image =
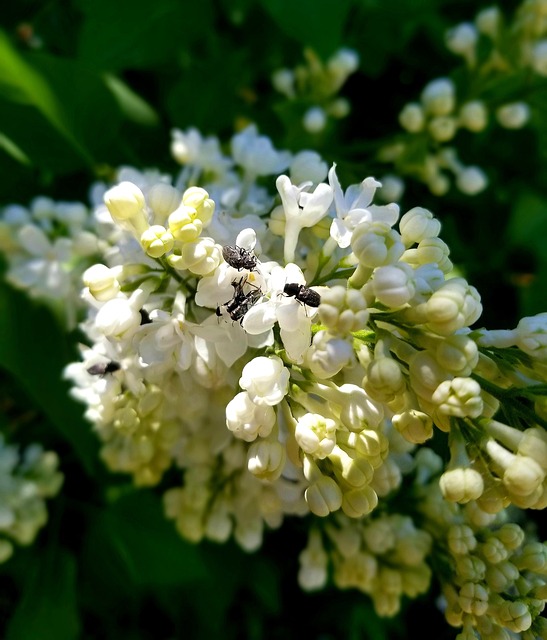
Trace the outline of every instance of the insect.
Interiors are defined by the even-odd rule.
[[[147,324],[152,322],[148,313],[143,307],[139,311],[141,318],[140,325],[142,325]]]
[[[245,269],[252,271],[256,269],[258,261],[256,257],[250,251],[236,245],[232,246],[228,245],[223,247],[222,252],[225,261],[231,266],[235,268],[239,271]]]
[[[121,365],[115,361],[109,361],[97,363],[88,368],[87,371],[90,375],[99,375],[104,376],[105,374],[112,373],[120,369]]]
[[[284,293],[289,296],[294,296],[296,300],[300,301],[305,305],[312,307],[319,307],[321,300],[320,294],[304,285],[296,283],[287,283],[284,287]]]
[[[223,304],[228,314],[233,321],[239,321],[241,324],[244,316],[247,312],[259,299],[263,295],[260,287],[247,282],[247,278],[243,277],[238,280],[235,280],[231,283],[234,288],[234,295],[232,299]],[[254,288],[247,292],[244,291],[245,283]],[[216,310],[216,315],[219,317],[223,314],[220,306]]]

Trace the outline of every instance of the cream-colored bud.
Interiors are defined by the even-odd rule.
[[[478,544],[473,531],[468,525],[462,524],[455,524],[450,526],[447,536],[447,542],[451,552],[457,555],[464,555],[475,549]]]
[[[438,78],[428,83],[422,92],[421,96],[421,100],[427,112],[435,116],[445,116],[449,114],[453,111],[455,104],[455,84],[448,78]]]
[[[204,276],[213,272],[219,265],[222,260],[222,249],[220,245],[216,244],[212,238],[205,237],[193,242],[188,242],[182,245],[179,253],[174,253],[167,257],[171,266],[178,270],[183,270],[187,269],[197,275]]]
[[[115,221],[130,220],[142,214],[146,204],[144,195],[140,189],[134,184],[128,181],[124,181],[113,187],[106,192],[104,196],[104,201],[112,217]]]
[[[462,126],[471,131],[477,133],[483,131],[486,127],[488,123],[488,112],[485,103],[479,100],[474,100],[465,103],[460,109],[459,114],[459,121]]]
[[[168,216],[168,223],[169,229],[175,239],[184,242],[192,242],[200,235],[203,228],[203,222],[198,218],[196,210],[192,207],[188,207],[182,204]]]
[[[404,214],[399,221],[399,227],[403,241],[406,246],[410,246],[427,238],[437,237],[441,228],[441,224],[439,220],[435,218],[429,210],[421,207],[414,207]]]
[[[518,496],[526,496],[530,495],[537,490],[544,481],[546,473],[534,459],[524,456],[516,455],[511,464],[507,467],[503,476],[503,483],[510,491]]]
[[[376,555],[385,553],[394,547],[396,542],[396,533],[392,524],[388,518],[380,518],[363,527],[363,538],[369,549]]]
[[[475,18],[475,23],[480,32],[496,40],[502,18],[500,8],[494,5],[495,6],[488,7],[480,11]]]
[[[262,480],[266,480],[272,482],[279,478],[283,469],[286,459],[286,448],[278,442],[273,440],[261,440],[253,442],[249,448],[247,460],[247,468],[252,474]]]
[[[411,133],[417,133],[423,130],[425,123],[425,114],[421,105],[417,103],[407,103],[399,115],[399,122],[405,130]]]
[[[397,262],[404,252],[404,246],[402,243],[400,235],[386,223],[382,222],[369,222],[365,221],[357,225],[353,233],[351,243],[352,249],[360,263],[367,267],[373,268]]]
[[[327,115],[323,108],[315,105],[306,111],[303,117],[302,123],[305,130],[310,133],[318,133],[324,130],[327,123]]]
[[[153,225],[143,232],[140,239],[141,245],[144,251],[150,256],[154,258],[159,258],[173,249],[174,241],[172,234],[161,225]]]
[[[449,336],[438,344],[435,353],[436,358],[440,365],[452,374],[456,376],[469,376],[478,364],[478,348],[475,342],[466,335],[460,334]]]
[[[397,202],[401,200],[405,189],[405,183],[401,177],[391,174],[386,174],[381,177],[380,181],[382,185],[378,192],[378,195],[381,200],[385,202]]]
[[[488,185],[488,179],[484,171],[479,166],[470,166],[462,169],[456,174],[456,186],[461,192],[467,195],[475,195],[483,191]]]
[[[532,427],[524,431],[520,440],[517,451],[519,455],[526,456],[536,461],[541,468],[545,471],[547,471],[547,433],[544,428],[536,427]]]
[[[508,591],[511,586],[513,585],[520,575],[519,571],[515,565],[508,561],[503,561],[497,564],[489,564],[485,575],[487,584],[492,590],[497,592]]]
[[[372,361],[367,369],[367,373],[362,383],[365,390],[372,399],[382,402],[389,402],[406,390],[406,381],[398,364],[393,358],[385,357],[381,357]]]
[[[336,476],[343,480],[353,488],[360,488],[367,484],[371,481],[374,471],[372,466],[369,461],[364,458],[352,457],[339,446],[335,446],[333,450],[328,457],[333,465]]]
[[[400,434],[409,442],[416,444],[422,444],[433,436],[433,422],[430,416],[418,410],[412,409],[392,416],[392,423]]]
[[[468,417],[477,418],[482,414],[483,408],[483,403],[481,395],[481,387],[476,381],[471,378],[465,377],[456,377],[455,379],[442,381],[432,395],[432,402],[437,405],[441,413],[448,415],[459,417]]]
[[[486,613],[488,606],[489,593],[485,587],[477,583],[468,582],[463,584],[460,590],[458,600],[461,607],[464,612],[478,616],[482,616]]]
[[[447,142],[453,138],[456,133],[458,126],[457,121],[455,118],[447,116],[438,116],[431,119],[428,124],[428,130],[433,139],[438,142]]]
[[[390,308],[396,308],[405,305],[408,301],[412,299],[416,291],[414,269],[409,265],[402,262],[399,262],[394,264],[376,268],[373,275],[372,286],[374,294],[379,302]]]
[[[373,478],[369,486],[374,489],[378,496],[383,497],[396,490],[400,487],[403,478],[401,469],[393,457],[387,457],[380,466],[375,469]]]
[[[344,492],[341,506],[343,511],[348,517],[355,518],[360,518],[369,514],[374,510],[378,503],[378,497],[374,490],[369,486],[365,486],[360,488],[351,490]]]
[[[182,197],[180,191],[174,187],[168,184],[159,182],[153,185],[147,193],[147,201],[150,208],[154,214],[154,223],[163,225],[169,214],[176,210],[181,203]]]
[[[456,552],[451,549],[452,553],[456,553],[456,569],[458,580],[468,582],[483,582],[486,572],[486,563],[475,555],[470,554],[466,551],[461,552]]]
[[[479,36],[477,29],[473,23],[466,22],[456,25],[454,28],[450,29],[446,35],[446,44],[448,49],[454,53],[459,55],[468,56],[475,51],[475,47]]]
[[[325,517],[330,513],[338,510],[342,504],[342,492],[335,480],[327,476],[321,476],[305,490],[305,499],[312,513],[321,517]]]
[[[211,220],[215,209],[215,203],[209,196],[208,192],[204,188],[194,186],[187,189],[182,196],[182,201],[183,205],[196,211],[196,216],[201,220],[203,227],[207,227]]]
[[[523,102],[516,102],[501,106],[496,111],[496,118],[501,126],[507,129],[519,129],[526,125],[530,117],[530,109],[527,103]]]
[[[519,569],[531,571],[544,576],[547,570],[547,543],[538,541],[526,544],[523,548],[521,553],[514,561]]]
[[[120,284],[117,279],[114,270],[102,264],[95,264],[87,269],[83,275],[83,284],[88,287],[91,294],[97,301],[106,301],[116,297],[120,290]]]
[[[334,118],[338,119],[342,119],[348,116],[351,110],[351,104],[345,97],[339,97],[334,100],[330,102],[327,108],[327,113]]]
[[[449,335],[460,329],[473,323],[479,318],[483,308],[480,303],[480,297],[476,289],[468,284],[463,278],[451,278],[441,288],[434,292],[426,304],[426,312],[429,326],[432,330],[441,335]]]
[[[547,39],[542,39],[534,44],[532,51],[532,66],[534,70],[538,74],[543,77],[547,76]]]
[[[440,488],[443,495],[448,501],[464,504],[472,500],[476,500],[482,495],[484,488],[484,482],[481,474],[473,468],[457,468],[444,472],[439,481]]]
[[[524,602],[519,601],[503,600],[496,608],[497,618],[500,624],[509,630],[515,633],[520,633],[530,628],[532,624],[532,618],[529,610],[527,606]]]

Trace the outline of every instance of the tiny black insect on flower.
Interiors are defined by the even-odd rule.
[[[115,361],[108,361],[104,362],[97,363],[88,368],[87,371],[90,375],[103,375],[114,372],[120,369],[121,365]]]
[[[148,313],[143,307],[139,311],[141,318],[140,325],[148,324],[153,322],[152,321]]]
[[[229,265],[241,271],[242,269],[246,269],[252,271],[256,269],[258,261],[256,257],[250,251],[236,245],[232,246],[228,245],[223,247],[222,251],[224,259]]]
[[[312,307],[319,307],[321,300],[320,294],[304,285],[296,283],[287,283],[284,287],[284,293],[289,296],[293,296],[305,305]]]
[[[232,299],[222,305],[226,310],[232,321],[240,321],[241,324],[244,316],[251,307],[259,300],[262,295],[260,287],[247,282],[247,278],[243,277],[238,280],[235,280],[231,283],[234,288],[234,295]],[[254,288],[247,292],[244,291],[245,283]],[[216,315],[219,317],[223,314],[220,306],[216,310]]]

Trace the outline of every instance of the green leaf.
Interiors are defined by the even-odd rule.
[[[24,58],[12,45],[5,33],[0,30],[0,93],[9,101],[19,105],[34,107],[65,140],[69,142],[74,150],[90,164],[92,160],[90,155],[67,124],[68,120],[67,114],[63,105],[43,75]]]
[[[172,522],[166,520],[160,500],[152,491],[137,491],[131,490],[130,494],[122,497],[96,518],[88,542],[90,557],[96,561],[96,549],[101,548],[105,561],[105,566],[99,573],[106,571],[114,582],[123,581],[119,574],[120,570],[134,584],[144,586],[159,586],[191,584],[195,581],[207,578],[209,574],[202,560],[199,548],[186,542],[178,535]]]
[[[3,148],[6,153],[16,160],[22,164],[29,165],[31,164],[29,159],[23,151],[7,136],[1,133],[0,134],[0,147]]]
[[[119,78],[110,74],[104,74],[104,80],[106,85],[113,95],[121,111],[132,121],[147,126],[156,126],[159,122],[159,117],[156,111],[142,98],[137,94],[125,83]]]
[[[44,554],[40,556],[35,553],[34,562],[29,568],[22,598],[9,622],[5,640],[72,640],[79,637],[80,627],[76,599],[76,564],[72,555],[58,547],[56,541],[49,546]]]
[[[512,246],[524,246],[533,250],[542,258],[547,261],[547,244],[544,240],[547,236],[547,199],[540,194],[529,190],[523,191],[513,207],[506,231],[508,244]]]
[[[54,320],[52,315],[46,308],[34,303],[23,294],[8,287],[4,282],[0,282],[0,366],[8,371],[18,382],[27,395],[43,412],[72,446],[89,474],[95,474],[98,464],[97,455],[98,443],[89,426],[83,419],[83,408],[69,397],[69,386],[62,378],[62,369],[72,358],[66,334]]]
[[[78,3],[85,16],[79,44],[79,57],[93,68],[112,71],[127,69],[151,68],[162,63],[171,63],[177,59],[177,51],[185,51],[191,42],[199,42],[208,31],[211,19],[209,2],[205,0],[192,3],[182,3],[177,0],[118,0],[114,2],[110,0],[80,0]]]
[[[342,35],[347,18],[351,2],[347,0],[300,0],[296,3],[292,0],[260,0],[262,5],[286,35],[313,49],[322,57],[326,58],[342,45]]]

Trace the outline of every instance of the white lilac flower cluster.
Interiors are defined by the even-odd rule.
[[[58,471],[58,455],[51,451],[44,451],[39,444],[29,445],[21,454],[16,446],[7,444],[0,434],[0,563],[5,562],[14,552],[14,543],[21,545],[30,545],[34,540],[39,530],[46,524],[48,515],[44,499],[53,497],[60,491],[64,476]]]
[[[536,540],[531,521],[519,528],[515,519],[547,505],[547,313],[522,320],[514,331],[472,329],[483,311],[478,291],[454,273],[439,221],[427,210],[417,206],[402,214],[397,203],[373,204],[380,183],[371,177],[343,189],[336,170],[313,152],[281,152],[252,125],[231,138],[231,153],[224,156],[218,138],[203,138],[197,130],[173,132],[172,153],[183,166],[176,179],[125,168],[117,184],[101,186],[105,201],[94,213],[102,222],[105,246],[100,262],[84,271],[82,298],[88,309],[80,327],[88,339],[80,361],[67,366],[66,375],[102,443],[101,455],[111,470],[131,474],[137,486],[155,486],[173,464],[181,470],[180,483],[164,493],[165,512],[183,536],[191,541],[235,539],[248,552],[260,548],[265,529],[279,527],[287,516],[309,516],[310,540],[300,557],[299,583],[306,589],[323,588],[330,574],[337,588],[357,588],[370,596],[379,615],[396,615],[403,597],[414,598],[430,589],[433,566],[443,589],[447,622],[463,628],[462,639],[475,632],[504,638],[514,631],[546,637],[540,616],[545,600],[546,547]],[[458,536],[475,539],[464,554]]]
[[[337,95],[350,75],[357,70],[359,63],[359,55],[354,49],[342,48],[335,52],[326,62],[322,62],[318,56],[309,48],[304,51],[305,63],[298,66],[294,69],[283,68],[276,70],[272,76],[272,83],[275,89],[290,101],[296,101],[301,105],[305,105],[305,110],[302,116],[302,125],[307,132],[314,134],[322,132],[327,125],[329,118],[338,119],[344,118],[349,114],[351,107],[347,99]]]
[[[56,202],[49,198],[41,196],[34,199],[28,208],[16,204],[4,207],[0,219],[0,250],[7,262],[6,280],[14,286],[23,290],[31,297],[62,308],[65,322],[70,326],[75,325],[80,304],[74,293],[80,285],[83,265],[92,263],[100,253],[101,241],[98,228],[90,214],[87,206],[77,202]]]
[[[525,0],[518,8],[512,21],[506,26],[500,9],[494,6],[481,10],[472,22],[460,23],[446,33],[446,45],[449,50],[465,60],[467,71],[475,81],[477,89],[471,94],[465,89],[465,100],[459,95],[453,79],[446,77],[435,78],[422,89],[419,100],[407,103],[399,114],[399,121],[407,135],[380,149],[379,160],[394,164],[398,175],[411,175],[425,184],[434,195],[441,196],[448,192],[453,182],[458,190],[467,195],[474,195],[483,191],[488,185],[487,175],[481,167],[465,165],[459,157],[456,146],[446,144],[453,141],[461,129],[478,135],[488,127],[493,115],[498,124],[507,129],[520,129],[528,123],[532,113],[527,102],[513,100],[511,94],[500,94],[493,98],[492,87],[520,86],[526,82],[530,93],[543,86],[541,80],[547,76],[547,29],[545,0]],[[536,83],[531,82],[530,72],[535,75]]]

